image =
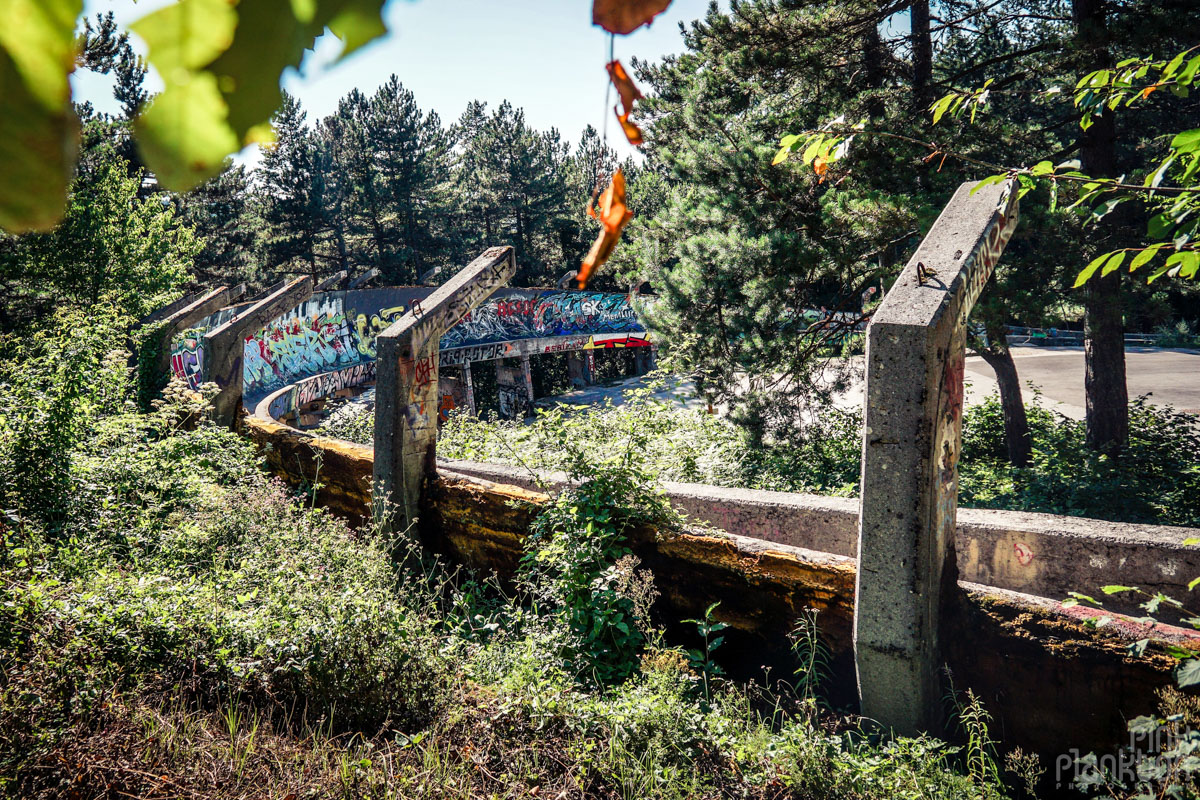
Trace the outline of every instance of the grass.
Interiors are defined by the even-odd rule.
[[[36,798],[373,798],[406,797],[795,798],[1001,797],[998,781],[971,775],[958,749],[930,738],[881,740],[781,683],[743,685],[697,669],[647,612],[652,576],[623,554],[622,526],[640,514],[661,514],[646,474],[627,462],[595,463],[589,480],[550,509],[531,544],[516,594],[432,560],[412,540],[349,527],[267,477],[251,447],[236,434],[196,421],[197,408],[179,394],[147,415],[137,411],[121,357],[72,352],[90,378],[65,393],[36,369],[54,370],[55,341],[46,340],[37,360],[20,362],[0,384],[0,466],[6,510],[0,534],[0,794]],[[22,450],[39,425],[72,423],[38,446],[62,470],[45,480]],[[817,662],[806,652],[795,668]]]
[[[727,420],[699,409],[685,409],[650,397],[649,389],[630,393],[622,406],[543,410],[529,423],[453,415],[438,436],[440,457],[510,464],[536,470],[567,470],[574,451],[582,449],[593,462],[611,458],[636,442],[641,463],[660,479],[722,486],[847,496],[857,495],[860,470],[861,422],[858,414],[827,408],[791,441],[754,446]],[[1006,509],[1072,515],[1124,522],[1200,526],[1200,426],[1194,416],[1151,405],[1143,397],[1131,402],[1131,443],[1119,459],[1092,452],[1086,445],[1085,425],[1032,403],[1027,406],[1033,441],[1033,460],[1028,468],[1016,469],[1007,462],[1002,413],[998,398],[993,396],[964,412],[959,504],[963,507]],[[361,413],[325,427],[323,433],[371,445],[373,418]]]

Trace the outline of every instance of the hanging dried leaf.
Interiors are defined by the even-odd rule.
[[[606,67],[613,85],[618,91],[626,115],[631,113],[636,100],[643,99],[644,96],[629,76],[622,64],[618,61],[611,61]]]
[[[672,0],[593,0],[593,23],[614,34],[627,35],[643,25],[649,25],[655,17],[665,11]]]
[[[602,223],[602,230],[584,260],[576,276],[579,289],[585,289],[592,272],[608,260],[621,236],[624,227],[633,216],[626,204],[625,180],[622,171],[618,168],[609,186],[600,196],[598,206],[589,203],[588,214]]]
[[[814,171],[818,176],[818,183],[822,183],[828,170],[828,163],[826,159],[818,156],[813,162],[813,167]]]
[[[618,61],[611,61],[606,67],[613,85],[616,89],[620,97],[621,107],[614,107],[614,112],[630,144],[640,147],[643,143],[643,139],[640,129],[630,118],[635,102],[645,97],[629,76],[622,64]]]
[[[643,136],[639,127],[628,119],[628,114],[617,113],[617,118],[627,139],[631,145],[640,147],[644,142]],[[613,107],[616,112],[617,107]]]

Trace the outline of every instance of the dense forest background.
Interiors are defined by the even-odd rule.
[[[1200,9],[1186,0],[1017,0],[878,3],[871,0],[738,0],[725,12],[715,5],[684,34],[685,51],[660,63],[631,63],[648,97],[637,109],[645,135],[644,157],[624,161],[634,221],[594,287],[618,291],[645,280],[660,299],[648,320],[662,341],[714,400],[730,403],[739,422],[763,435],[792,428],[811,399],[839,387],[826,335],[813,334],[805,310],[859,311],[882,295],[958,184],[992,174],[977,162],[1016,166],[1078,159],[1088,173],[1141,180],[1173,133],[1200,116],[1198,99],[1161,91],[1130,117],[1111,113],[1084,130],[1071,91],[1079,74],[1133,56],[1168,57],[1200,41]],[[85,31],[80,67],[112,74],[123,113],[108,116],[83,106],[83,151],[65,222],[54,233],[0,237],[0,328],[12,329],[61,305],[111,304],[136,317],[185,290],[243,281],[258,289],[289,275],[380,270],[379,284],[409,284],[442,276],[492,244],[512,244],[517,252],[519,286],[553,286],[577,267],[598,227],[584,209],[619,164],[615,153],[591,126],[572,143],[559,130],[535,131],[513,105],[472,103],[452,123],[421,107],[394,75],[370,95],[351,89],[330,117],[310,120],[298,101],[288,96],[273,120],[277,140],[252,170],[238,164],[187,195],[166,192],[143,167],[130,135],[130,121],[146,102],[145,67],[110,18],[96,18]],[[1198,322],[1195,283],[1108,277],[1071,290],[1079,269],[1098,253],[1144,240],[1148,210],[1131,201],[1109,215],[1063,213],[1073,189],[1064,184],[1053,202],[1042,189],[1023,199],[1021,226],[973,317],[989,335],[972,343],[995,365],[1011,401],[1020,388],[1001,336],[1005,324],[1088,329],[1090,396],[1098,401],[1094,445],[1120,444],[1127,431],[1121,332]],[[820,176],[800,160],[771,163],[781,136],[819,127],[839,117],[865,124],[851,154]],[[929,105],[947,92],[971,92],[989,80],[989,98],[969,115],[932,122]]]

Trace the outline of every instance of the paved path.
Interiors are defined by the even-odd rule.
[[[1177,410],[1200,415],[1200,351],[1131,347],[1127,351],[1127,381],[1131,398],[1149,393],[1152,404],[1173,406]],[[1028,387],[1030,382],[1041,391],[1040,404],[1073,419],[1084,419],[1084,356],[1082,347],[1013,347],[1012,350],[1027,403],[1035,400]],[[606,386],[595,386],[538,402],[548,404],[556,401],[576,405],[602,404],[606,399],[620,405],[625,391],[645,386],[642,378],[631,378]],[[965,377],[967,405],[976,405],[998,391],[992,369],[978,356],[967,356]],[[674,400],[686,406],[704,406],[694,395],[694,386],[690,380],[670,379],[667,388],[654,392],[656,398]],[[837,405],[845,408],[862,407],[861,382],[836,400]]]
[[[1200,415],[1200,351],[1136,347],[1126,349],[1127,382],[1130,399],[1148,393],[1151,404],[1172,406],[1179,411]],[[1084,355],[1082,347],[1014,347],[1013,354],[1019,376],[1024,389],[1031,382],[1042,392],[1043,404],[1075,419],[1083,419],[1085,412],[1084,374]],[[967,358],[968,402],[997,391],[993,371],[980,357]]]

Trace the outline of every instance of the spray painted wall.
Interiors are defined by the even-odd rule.
[[[392,287],[388,288],[319,293],[244,341],[243,392],[248,402],[260,399],[273,390],[315,374],[346,369],[375,360],[377,335],[435,289],[428,287]],[[649,343],[626,294],[510,289],[500,291],[449,331],[440,342],[443,352],[461,348],[475,360],[504,356],[502,343],[535,338],[569,337],[598,346],[620,346],[605,341],[620,338]],[[228,309],[213,315],[196,327],[177,336],[172,343],[172,371],[195,389],[203,379],[203,334],[227,320],[234,312]],[[628,337],[614,337],[610,334],[636,334]]]

